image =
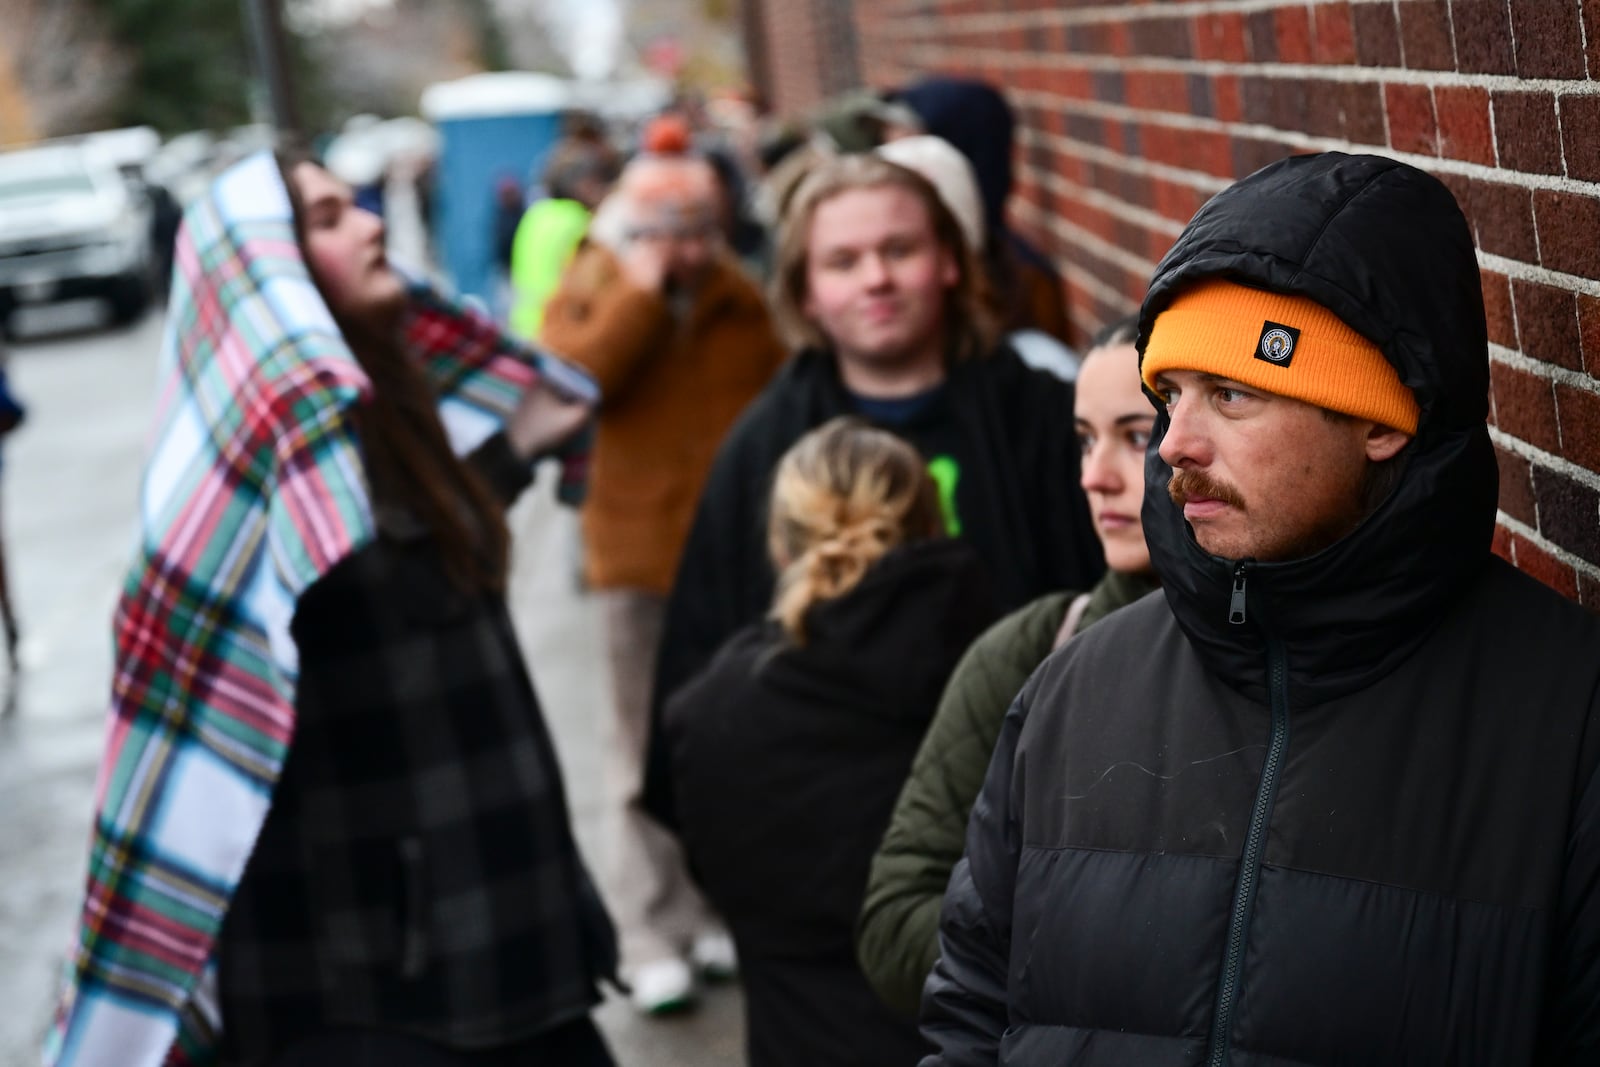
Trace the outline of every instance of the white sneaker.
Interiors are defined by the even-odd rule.
[[[726,981],[735,978],[739,972],[736,949],[731,937],[725,931],[704,932],[696,937],[690,951],[690,960],[703,977],[712,981]]]
[[[647,1015],[669,1014],[691,1006],[695,998],[694,976],[688,962],[677,958],[664,958],[640,965],[632,969],[629,975],[632,1002],[636,1010]]]

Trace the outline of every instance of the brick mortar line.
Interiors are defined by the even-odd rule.
[[[1379,98],[1379,111],[1382,122],[1384,146],[1393,146],[1393,132],[1386,89],[1388,83],[1379,82],[1376,87]],[[1430,108],[1434,114],[1434,135],[1433,142],[1436,150],[1439,146],[1440,140],[1438,132],[1437,113],[1434,103],[1434,90],[1430,84],[1428,91]],[[1493,107],[1491,98],[1488,110],[1492,121]],[[1242,112],[1243,106],[1243,89],[1241,85],[1240,92],[1241,96],[1240,105]],[[1557,106],[1553,103],[1553,109]]]
[[[1021,201],[1027,213],[1035,217],[1047,228],[1060,234],[1064,231],[1075,245],[1146,279],[1146,284],[1154,272],[1155,264],[1104,239],[1063,217],[1047,213],[1029,201]]]
[[[1118,169],[1187,185],[1212,195],[1232,185],[1236,179],[1224,178],[1201,171],[1190,170],[1128,156],[1099,145],[1091,144],[1039,129],[1025,127],[1017,129],[1019,141],[1037,141],[1050,148],[1094,160]]]
[[[1031,90],[1018,90],[1012,94],[1014,99],[1033,101],[1032,106],[1041,107],[1053,106],[1089,117],[1164,126],[1176,130],[1216,133],[1233,138],[1242,137],[1286,142],[1296,147],[1327,151],[1363,150],[1407,162],[1420,158],[1437,165],[1439,157],[1424,157],[1396,151],[1386,145],[1366,145],[1339,138],[1323,137],[1256,123],[1232,123],[1217,119],[1176,112],[1154,111]],[[1222,182],[1223,189],[1236,179],[1218,179],[1212,175],[1206,176]],[[1123,156],[1136,163],[1148,163],[1135,157]],[[1041,103],[1039,98],[1049,98],[1050,104]],[[1489,168],[1489,173],[1504,173]]]
[[[1596,581],[1600,581],[1600,567],[1593,563],[1551,542],[1530,527],[1501,510],[1497,510],[1497,524],[1533,543],[1558,561],[1570,566]]]
[[[1560,272],[1534,264],[1529,264],[1478,249],[1479,266],[1511,277],[1544,284],[1589,296],[1600,296],[1600,280]]]
[[[1589,393],[1600,395],[1600,380],[1585,373],[1533,358],[1520,351],[1492,343],[1487,347],[1491,362],[1526,372],[1549,382],[1561,384]]]
[[[1514,17],[1508,4],[1503,9],[1506,16],[1507,26],[1507,35],[1512,52],[1512,66],[1516,70],[1519,61],[1516,35],[1514,25]],[[1453,9],[1449,14],[1453,25]],[[1581,26],[1582,19],[1580,7],[1579,20]]]
[[[1063,259],[1055,265],[1065,281],[1071,281],[1083,288],[1091,291],[1107,302],[1117,306],[1131,305],[1130,311],[1137,310],[1140,302],[1131,300],[1125,293],[1109,285],[1097,274],[1087,268],[1068,260]]]
[[[1388,0],[1396,31],[1396,42],[1400,55],[1400,61],[1403,67],[1406,61],[1405,57],[1406,53],[1402,21],[1400,11],[1400,0]],[[1308,22],[1312,26],[1311,33],[1313,40],[1315,37],[1315,30],[1314,17],[1310,10],[1310,4],[1308,0]],[[1352,40],[1355,35],[1355,28],[1352,18]],[[1454,53],[1452,59],[1454,63]]]
[[[1494,160],[1493,169],[1498,173],[1501,169],[1500,153],[1498,137],[1498,116],[1491,97],[1487,111],[1489,127],[1489,146]],[[1439,147],[1441,140],[1438,121],[1437,100],[1436,94],[1430,88],[1430,99],[1433,103],[1435,120],[1434,129],[1435,146]],[[1556,119],[1558,132],[1560,127],[1560,106],[1558,101],[1556,107]]]
[[[1492,442],[1515,455],[1568,477],[1596,491],[1600,491],[1600,475],[1590,471],[1562,457],[1552,454],[1492,426],[1488,428]],[[1596,515],[1596,521],[1600,521],[1600,515]]]
[[[1248,14],[1304,6],[1309,6],[1281,0],[1208,0],[1183,5],[1180,13],[1175,13],[1169,8],[1156,6],[1131,8],[1115,5],[1105,5],[1075,10],[1041,10],[1029,13],[1018,13],[951,16],[950,19],[1013,19],[1031,18],[1045,24],[1060,25],[1087,24],[1110,21],[1149,21],[1157,19],[1180,17],[1187,14]],[[941,17],[926,14],[924,0],[908,0],[885,7],[882,15],[887,18],[901,12],[926,17]],[[1389,4],[1392,0],[1350,0],[1351,7]]]
[[[1012,95],[1016,101],[1030,100],[1037,107],[1055,106],[1065,111],[1124,122],[1136,121],[1181,130],[1217,133],[1232,137],[1246,136],[1251,138],[1287,141],[1299,147],[1318,148],[1322,150],[1340,150],[1356,147],[1356,142],[1287,130],[1259,123],[1231,122],[1187,113],[1143,109],[1126,105],[1066,96],[1039,90],[1016,90]],[[1393,156],[1406,155],[1383,146],[1359,146],[1388,149],[1384,154]],[[1037,98],[1049,98],[1053,104],[1041,103]],[[1436,161],[1438,157],[1424,157]]]
[[[1460,61],[1459,48],[1454,16],[1454,0],[1447,0],[1446,6],[1453,65],[1458,66]],[[1399,23],[1399,14],[1397,5],[1396,14],[1397,27]],[[1510,21],[1508,11],[1508,22]]]
[[[1596,72],[1590,69],[1586,21],[1583,17],[1582,5],[1580,1],[1578,22],[1580,41],[1585,61],[1585,68],[1587,76],[1593,80]]]
[[[1494,149],[1495,166],[1498,171],[1503,167],[1499,143],[1498,117],[1497,109],[1491,104],[1489,111],[1491,145]],[[1530,217],[1533,223],[1534,257],[1534,264],[1542,264],[1543,258],[1542,240],[1539,231],[1537,207],[1530,196],[1529,207]],[[1556,130],[1560,134],[1560,106],[1558,101],[1556,108]],[[1564,146],[1561,150],[1561,166],[1564,175],[1566,170]],[[1439,135],[1436,120],[1435,127],[1435,143],[1438,144]],[[1558,136],[1558,142],[1564,142],[1565,136]],[[1513,50],[1515,54],[1515,41],[1513,37]]]
[[[965,46],[949,41],[950,22],[921,20],[907,20],[907,31],[889,36],[903,39],[912,36],[911,27],[927,24],[938,26],[937,41],[909,42],[909,49],[938,49],[988,57],[1003,56],[1014,62],[1020,55],[1047,69],[1069,69],[1074,66],[1129,72],[1256,76],[1277,80],[1356,82],[1374,81],[1448,88],[1482,88],[1490,91],[1549,92],[1555,95],[1600,95],[1600,84],[1587,79],[1524,79],[1517,76],[1339,64],[1266,63],[1187,59],[1161,56],[1135,55],[1121,57],[1098,53],[1012,51]]]
[[[1120,219],[1143,226],[1147,229],[1162,232],[1176,238],[1186,226],[1186,222],[1179,222],[1150,209],[1129,202],[1096,188],[1071,182],[1053,170],[1043,173],[1041,182],[1060,195],[1070,197],[1098,208]]]
[[[1600,196],[1600,184],[1556,175],[1534,174],[1449,158],[1397,150],[1387,145],[1371,145],[1338,138],[1315,135],[1259,123],[1233,122],[1181,112],[1157,111],[1067,96],[1042,90],[1013,90],[1012,100],[1047,109],[1051,108],[1120,121],[1136,121],[1180,129],[1282,141],[1298,147],[1338,151],[1355,150],[1386,156],[1428,171],[1481,180],[1537,191],[1563,192],[1593,197]],[[1387,127],[1387,107],[1383,110]]]
[[[1061,216],[1047,213],[1034,203],[1024,200],[1016,204],[1021,213],[1030,218],[1035,226],[1052,232],[1072,245],[1147,280],[1154,273],[1154,263],[1148,263],[1141,257],[1106,240]],[[1109,291],[1116,292],[1115,287],[1096,274],[1101,284]]]

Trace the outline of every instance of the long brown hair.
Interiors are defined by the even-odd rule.
[[[770,297],[774,317],[789,343],[803,347],[828,348],[828,340],[804,312],[808,289],[808,253],[813,218],[820,205],[845,192],[859,189],[898,188],[912,192],[926,207],[938,244],[957,260],[959,279],[945,298],[945,327],[951,340],[950,351],[956,360],[988,354],[998,334],[988,303],[985,276],[956,219],[933,185],[918,173],[871,153],[820,160],[802,179],[783,211]]]
[[[437,411],[438,398],[414,357],[401,343],[399,309],[378,321],[354,321],[329,307],[342,334],[372,385],[371,397],[353,413],[375,502],[406,509],[427,527],[437,545],[447,574],[462,591],[504,591],[510,540],[503,507],[480,475],[455,454]],[[304,205],[292,174],[296,166],[308,158],[281,153],[277,160],[292,206],[296,239],[310,275],[321,291],[324,287],[308,250]]]
[[[777,467],[771,498],[768,531],[769,551],[780,573],[770,617],[778,620],[794,644],[806,643],[805,616],[816,603],[848,594],[879,559],[899,544],[941,537],[944,527],[939,495],[920,455],[910,444],[855,417],[837,417],[802,437],[784,454]]]

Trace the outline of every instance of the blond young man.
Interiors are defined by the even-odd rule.
[[[982,280],[958,224],[932,185],[911,171],[874,156],[849,156],[821,163],[794,194],[781,231],[774,284],[774,312],[798,351],[740,419],[721,448],[700,504],[669,601],[654,694],[657,708],[708,662],[723,641],[770,606],[774,577],[762,540],[766,491],[779,456],[805,432],[838,415],[855,414],[917,446],[940,488],[947,532],[969,540],[987,567],[1000,606],[1012,609],[1050,590],[1091,586],[1105,567],[1079,480],[1070,385],[1029,368],[996,338],[983,309]],[[652,810],[671,821],[671,795],[657,750],[647,797]]]

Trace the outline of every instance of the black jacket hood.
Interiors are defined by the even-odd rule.
[[[1426,636],[1450,600],[1489,559],[1498,492],[1498,472],[1486,426],[1488,387],[1487,337],[1477,262],[1467,224],[1453,197],[1440,182],[1418,169],[1381,157],[1329,153],[1284,159],[1230,186],[1202,207],[1158,267],[1141,311],[1138,347],[1142,357],[1154,320],[1182,290],[1213,276],[1313,299],[1379,346],[1421,404],[1419,431],[1397,461],[1404,465],[1397,489],[1362,525],[1337,543],[1306,559],[1244,565],[1248,618],[1244,625],[1229,622],[1236,563],[1201,550],[1167,490],[1172,471],[1157,452],[1170,423],[1162,408],[1147,456],[1143,525],[1166,596],[1182,628],[1211,668],[1247,694],[1265,695],[1264,633],[1285,644],[1292,702],[1316,703],[1359,689],[1392,670]]]
[[[762,665],[768,684],[824,706],[846,707],[852,712],[926,721],[936,705],[954,663],[997,614],[985,570],[971,547],[959,540],[938,539],[894,548],[868,570],[856,587],[843,596],[816,604],[806,615],[807,643],[799,648],[784,642],[782,650]]]

